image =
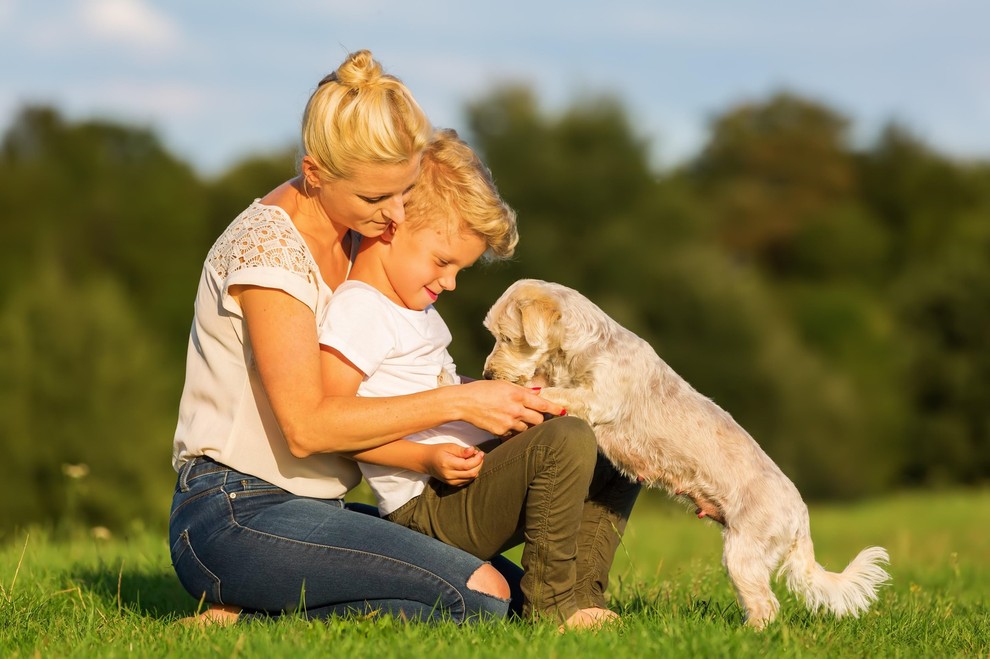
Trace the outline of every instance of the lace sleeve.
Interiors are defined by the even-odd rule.
[[[280,289],[299,299],[315,310],[317,294],[315,263],[307,247],[286,216],[278,208],[254,204],[230,225],[217,241],[208,255],[207,264],[215,273],[223,294],[223,306],[237,312],[236,304],[228,302],[227,290],[234,284],[254,285]]]

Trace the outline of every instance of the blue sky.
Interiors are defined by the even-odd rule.
[[[50,103],[72,118],[99,116],[152,127],[172,151],[205,173],[217,172],[242,156],[295,143],[302,108],[315,83],[350,51],[369,47],[389,71],[406,81],[436,125],[464,129],[463,106],[505,80],[529,83],[550,112],[583,95],[607,92],[621,97],[641,136],[650,140],[657,165],[668,165],[694,154],[704,140],[708,119],[739,101],[764,98],[782,88],[822,101],[853,120],[854,138],[867,141],[885,121],[896,119],[941,152],[963,158],[990,158],[990,2],[982,0],[733,1],[726,0],[500,1],[440,0],[279,0],[0,0],[0,125],[5,129],[24,103]]]

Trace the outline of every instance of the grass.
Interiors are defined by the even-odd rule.
[[[296,618],[223,628],[200,629],[177,624],[177,618],[193,613],[198,605],[180,587],[170,568],[164,529],[135,529],[125,537],[101,538],[81,533],[69,539],[40,530],[21,531],[0,547],[0,656],[145,656],[452,657],[646,657],[990,657],[990,536],[984,524],[990,517],[990,490],[903,494],[854,505],[812,506],[811,518],[819,561],[831,569],[840,569],[865,545],[881,544],[890,550],[892,582],[869,613],[856,620],[810,615],[778,584],[782,606],[780,619],[762,634],[744,627],[730,587],[720,567],[720,536],[712,524],[695,521],[685,510],[652,493],[640,500],[613,570],[609,596],[625,620],[621,628],[601,632],[557,635],[552,627],[505,620],[472,626],[404,624],[388,617],[309,622]]]

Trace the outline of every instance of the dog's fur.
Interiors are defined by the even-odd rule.
[[[485,364],[485,378],[502,379],[529,386],[543,386],[542,395],[566,408],[567,413],[587,420],[596,432],[601,451],[629,478],[637,478],[652,486],[665,488],[671,495],[688,497],[696,503],[699,517],[708,516],[723,524],[723,562],[750,625],[761,628],[774,619],[780,606],[771,589],[772,572],[779,567],[791,591],[800,594],[813,612],[824,608],[839,616],[864,612],[877,597],[876,589],[890,578],[882,566],[889,561],[886,550],[877,546],[865,549],[840,573],[829,572],[815,562],[807,508],[795,486],[738,423],[710,399],[701,395],[667,365],[645,341],[616,323],[582,294],[561,285],[537,280],[522,280],[513,284],[490,309],[484,323],[497,341]]]

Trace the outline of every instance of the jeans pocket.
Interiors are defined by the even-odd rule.
[[[208,602],[222,603],[220,579],[201,562],[191,544],[187,530],[182,530],[171,548],[171,554],[173,566],[177,576],[185,589],[196,599],[204,599]]]

